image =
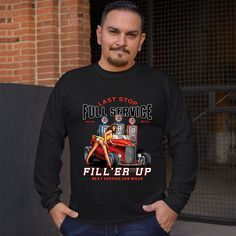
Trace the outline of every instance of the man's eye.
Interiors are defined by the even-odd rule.
[[[118,32],[114,30],[110,30],[109,32],[114,35],[118,34]]]
[[[131,38],[135,38],[136,36],[136,34],[128,34],[128,37]]]

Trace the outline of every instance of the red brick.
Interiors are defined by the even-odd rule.
[[[66,8],[67,7],[71,7],[72,6],[73,7],[78,6],[78,0],[72,0],[74,1],[70,0],[66,0],[68,1],[63,1],[61,2],[61,6]]]
[[[13,57],[5,57],[7,58],[7,62],[10,63],[14,62],[13,61]]]
[[[73,69],[78,68],[78,66],[72,65],[70,66],[62,66],[62,72],[66,72]]]
[[[14,75],[27,75],[25,74],[30,75],[34,74],[34,69],[18,69],[14,71]]]
[[[40,22],[46,21],[49,20],[56,20],[58,18],[56,14],[44,14],[42,15],[37,15],[36,18],[37,16],[37,21]]]
[[[56,15],[58,10],[58,8],[56,7],[47,7],[45,8],[37,8],[36,10],[36,14],[40,15],[49,14],[47,13],[54,14]]]
[[[35,36],[33,35],[25,35],[27,36],[22,36],[21,39],[21,41],[35,41]]]
[[[7,37],[11,37],[14,36],[12,31],[8,31],[7,33]],[[17,36],[18,36],[18,35],[17,34]]]
[[[31,8],[34,9],[34,4],[32,3],[27,2],[29,3],[24,3],[14,4],[14,10],[23,9],[27,8]]]
[[[90,48],[88,47],[82,46],[84,47],[79,47],[79,51],[82,52],[89,52],[90,50]]]
[[[13,72],[15,72],[11,69],[7,69],[6,72],[7,70],[7,75],[9,76],[13,76]]]
[[[38,8],[42,8],[53,7],[57,7],[57,1],[54,0],[46,1],[45,0],[40,2],[38,0],[37,7]]]
[[[22,54],[27,55],[35,54],[35,49],[31,49],[27,48],[28,49],[22,49],[21,52]]]
[[[1,78],[0,76],[0,82],[3,83],[13,83],[14,80],[15,84],[17,81],[17,84],[19,80],[19,76],[5,76]]]
[[[0,11],[3,10],[0,15],[0,22],[2,22],[0,32],[2,42],[7,42],[0,46],[0,56],[1,67],[4,73],[0,74],[0,81],[27,83],[35,84],[38,82],[46,85],[53,84],[59,77],[59,65],[62,65],[61,69],[63,72],[89,63],[91,58],[90,51],[90,33],[89,0],[80,1],[76,0],[66,0],[62,1],[46,0],[36,0],[38,1],[26,0],[21,1],[13,0],[8,0],[11,4],[7,2],[3,4],[2,0],[0,6]],[[58,26],[58,22],[59,4],[60,8],[61,29]],[[18,38],[21,42],[14,43],[14,39]],[[35,80],[35,73],[37,73],[38,80]],[[34,8],[34,3],[38,5]],[[35,65],[37,62],[37,69]],[[61,35],[58,34],[61,31]],[[20,63],[14,63],[15,61]]]
[[[23,81],[21,82],[26,81],[30,81],[31,79],[32,83],[34,81],[35,73],[31,73],[33,74],[29,74],[21,75],[21,77],[20,81]]]
[[[0,57],[6,56],[10,57],[13,56],[20,55],[20,50],[9,50],[11,51],[5,50],[7,51],[0,50]]]
[[[86,46],[89,46],[90,48],[90,38],[82,40],[84,41],[84,45]]]
[[[13,9],[13,5],[8,5],[7,8],[8,11],[11,11]]]
[[[78,43],[78,41],[74,39],[70,39],[72,40],[63,40],[61,43],[62,46],[68,46],[77,45]]]
[[[90,63],[91,61],[91,52],[90,52],[86,54],[85,53],[85,57]]]
[[[88,33],[86,34],[90,36],[90,28],[86,26],[85,27],[85,32]]]
[[[37,52],[39,55],[42,54],[55,53],[55,49],[56,49],[55,45],[52,46],[48,47],[50,46],[43,48],[38,48],[38,51]],[[58,49],[57,52],[59,52]]]
[[[86,53],[86,52],[83,53],[79,52],[78,54],[78,58],[87,59],[91,58],[90,57],[90,53]]]
[[[56,27],[54,26],[58,27],[58,22],[55,20],[48,20],[46,21],[38,22],[37,25],[37,27],[41,28],[42,27],[51,27],[49,26]]]
[[[11,14],[15,17],[21,15],[21,16],[30,15],[34,15],[34,10],[32,9],[19,9],[21,10],[16,10]]]
[[[52,33],[58,33],[58,28],[56,27],[47,27],[43,28],[37,29],[37,34]]]
[[[18,37],[8,37],[6,38],[0,38],[0,43],[16,43],[20,41],[20,38]]]
[[[0,73],[1,77],[0,78],[3,76],[7,76],[7,70],[3,69],[0,69]]]
[[[21,22],[34,21],[34,16],[28,15],[23,15],[25,16],[19,15],[14,17],[14,22]]]
[[[24,43],[19,43],[14,45],[14,49],[24,49],[31,48],[35,48],[35,44],[30,42],[26,42]]]
[[[0,29],[0,33],[1,37],[6,37],[8,32],[9,31],[3,30]]]
[[[59,61],[56,61],[56,62],[53,60],[46,60],[44,61],[40,61],[37,63],[38,67],[42,67],[51,66],[58,65],[59,63]]]
[[[76,52],[74,51],[78,52],[79,50],[78,45],[74,46],[69,46],[68,48],[69,52]]]
[[[78,30],[78,27],[74,26],[65,26],[61,27],[62,34],[63,33],[65,33],[74,32]]]
[[[7,18],[5,16],[4,18],[0,18],[0,22],[1,24],[7,22]]]
[[[30,84],[28,85],[32,84],[30,85],[36,85],[34,78],[32,79],[19,81],[21,82],[18,83],[23,84]]]
[[[84,39],[80,39],[79,37],[78,42],[78,46],[85,46],[85,40]]]
[[[90,61],[81,59],[80,60],[79,58],[78,63],[80,66],[84,65],[82,66],[90,64]]]
[[[82,32],[78,32],[80,33],[78,34],[80,39],[86,39],[90,38],[90,34]]]
[[[64,66],[73,66],[78,67],[78,59],[76,58],[77,59],[63,60],[62,59],[63,65]]]
[[[69,22],[69,20],[73,19],[77,19],[78,20],[77,16],[77,12],[75,12],[77,11],[73,12],[70,10],[67,11],[69,12],[62,12],[61,15],[61,23],[66,24],[70,23]]]
[[[58,40],[59,38],[58,34],[41,34],[37,36],[38,41],[53,40]]]
[[[8,64],[10,63],[6,64],[0,64],[0,69],[11,69],[20,68],[20,64],[18,63],[14,63]]]
[[[49,72],[51,73],[42,73],[44,74],[40,73],[39,72],[38,77],[39,81],[41,79],[56,79],[54,78],[58,79],[59,77],[59,73],[57,72],[58,73],[54,72]]]
[[[54,54],[40,54],[42,55],[38,55],[38,60],[50,60],[48,59],[54,60],[58,60],[58,55]]]
[[[45,86],[47,86],[54,87],[54,86],[57,81],[58,80],[52,79],[47,79],[43,80],[38,80],[38,85]]]
[[[14,16],[10,13],[12,12],[3,11],[1,12],[0,13],[1,13],[0,16],[3,18],[7,18],[12,17]]]
[[[21,24],[21,28],[33,28],[33,29],[35,33],[35,22],[34,21],[30,21],[28,22],[22,22]]]
[[[54,72],[58,72],[59,70],[59,68],[54,66],[55,67],[40,67],[37,69],[38,73],[44,74],[43,73],[45,74],[46,73]]]
[[[7,62],[7,61],[6,57],[0,57],[0,63],[2,64]],[[1,75],[1,74],[0,73],[0,75]]]
[[[8,23],[6,24],[2,24],[1,26],[1,30],[10,30],[19,29],[20,26],[19,23]]]
[[[38,48],[50,47],[54,47],[57,46],[58,42],[58,40],[52,40],[54,41],[50,40],[45,40],[47,41],[39,41],[37,44]]]
[[[22,55],[18,56],[15,56],[14,58],[14,62],[28,61],[32,61],[36,58],[32,55]]]
[[[0,5],[0,11],[5,11],[6,9],[6,5]]]
[[[27,62],[21,62],[21,67],[24,68],[34,68],[34,70],[36,65],[35,62],[29,61]]]
[[[62,34],[61,36],[61,40],[74,39],[78,39],[79,35],[78,37],[78,32],[76,31],[72,31],[74,32],[70,32],[66,34]]]
[[[77,58],[78,57],[78,53],[76,52],[72,52],[74,53],[65,53],[62,55],[62,59],[66,59]]]
[[[27,34],[31,35],[33,34],[34,35],[35,34],[35,30],[30,28],[26,28],[22,29],[16,30],[14,32],[14,35],[29,35]]]
[[[79,13],[80,11],[88,13],[90,9],[90,8],[89,4],[85,5],[80,5],[79,9]]]
[[[62,54],[67,53],[69,52],[69,48],[67,47],[62,47],[61,46],[60,51]]]

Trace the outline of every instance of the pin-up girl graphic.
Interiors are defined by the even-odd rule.
[[[112,139],[114,133],[116,132],[117,128],[116,124],[113,124],[109,126],[104,133],[104,135],[102,136],[96,136],[96,139],[91,150],[89,152],[85,160],[86,164],[89,165],[89,160],[92,155],[99,145],[102,147],[104,154],[105,159],[107,163],[107,167],[110,168],[111,168],[111,163],[108,155],[107,148],[109,144],[113,144]]]

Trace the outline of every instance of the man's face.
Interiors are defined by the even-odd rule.
[[[141,32],[141,19],[139,15],[135,13],[129,11],[121,10],[113,10],[108,13],[104,22],[102,26],[97,26],[97,36],[98,44],[100,44],[102,49],[101,56],[99,63],[103,68],[109,71],[120,71],[128,69],[134,64],[134,60],[143,43],[145,39],[145,34]]]

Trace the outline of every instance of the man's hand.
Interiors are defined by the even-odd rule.
[[[54,222],[58,228],[59,229],[64,219],[68,216],[72,218],[76,218],[78,217],[78,213],[72,210],[63,203],[61,202],[57,204],[56,204],[49,212]]]
[[[161,200],[149,205],[144,205],[143,208],[146,212],[150,212],[155,211],[157,220],[162,228],[167,232],[169,232],[172,228],[177,219],[177,213],[170,208],[164,201]]]

